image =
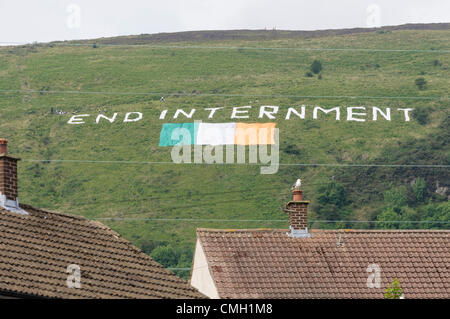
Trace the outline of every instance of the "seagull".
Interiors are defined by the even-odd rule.
[[[292,185],[292,189],[299,189],[301,186],[301,179],[297,179],[296,183]]]

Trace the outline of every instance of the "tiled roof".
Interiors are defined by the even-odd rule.
[[[115,232],[101,223],[89,220],[83,217],[39,210],[27,205],[21,205],[30,215],[24,215],[7,211],[0,207],[0,294],[10,294],[57,298],[205,298],[199,292],[149,257]],[[81,269],[81,288],[67,288],[67,267],[71,264],[77,264]]]
[[[287,230],[229,230],[197,229],[197,235],[206,256],[209,268],[220,297],[225,298],[384,298],[384,291],[394,278],[398,278],[403,289],[405,298],[450,298],[450,231],[446,230],[311,230],[312,238],[291,238],[286,235]],[[368,274],[367,269],[370,264],[377,264],[381,269],[381,288],[367,288]],[[341,234],[341,245],[337,245]]]

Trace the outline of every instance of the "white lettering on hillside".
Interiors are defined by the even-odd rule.
[[[167,115],[168,110],[163,110],[160,115],[159,119],[165,119],[166,113]]]
[[[334,111],[336,112],[336,120],[340,120],[340,108],[338,107],[333,108],[329,109],[325,109],[320,107],[315,107],[313,113],[313,119],[317,119],[318,117],[318,112],[319,110],[324,113],[327,114]]]
[[[373,116],[372,120],[375,121],[377,121],[377,113],[378,113],[383,116],[386,120],[391,121],[391,112],[390,108],[386,108],[386,110],[384,114],[381,109],[377,107],[374,107],[372,108],[373,112]]]
[[[103,118],[107,120],[111,123],[113,123],[114,122],[116,118],[118,113],[114,113],[113,117],[110,118],[102,114],[99,114],[96,119],[96,124],[98,124],[100,120],[101,119]]]
[[[205,108],[206,111],[210,111],[210,113],[208,117],[210,119],[212,119],[216,111],[223,108],[224,107],[217,107],[215,108]]]
[[[263,118],[265,114],[269,119],[275,119],[274,113],[275,115],[278,111],[279,107],[277,106],[262,106],[260,107],[259,118]],[[271,111],[266,111],[266,108],[270,108],[273,110]]]
[[[412,108],[408,108],[404,109],[402,108],[397,109],[400,111],[403,111],[404,113],[405,121],[410,121],[409,112],[413,110]]]
[[[197,109],[190,109],[192,110],[188,113],[187,113],[182,109],[177,109],[174,116],[174,119],[178,118],[179,113],[180,114],[182,114],[187,118],[192,118],[192,117],[194,114],[196,110]]]
[[[81,114],[79,115],[75,115],[70,118],[68,122],[68,124],[83,124],[85,123],[82,117],[88,117],[91,115],[87,114]]]
[[[240,114],[247,113],[248,115],[248,110],[239,110],[243,108],[249,109],[252,107],[250,106],[243,106],[241,107],[233,107],[232,116],[231,114],[231,119],[237,118],[240,119],[249,118],[249,116],[247,115],[238,115],[236,114]]]
[[[272,120],[281,119],[288,120],[304,120],[312,117],[313,120],[330,119],[341,120],[341,113],[344,112],[346,121],[361,122],[384,120],[385,121],[391,121],[393,116],[406,122],[410,122],[413,108],[396,108],[397,113],[392,113],[391,108],[369,107],[364,106],[336,107],[325,108],[318,106],[311,107],[303,106],[289,107],[284,109],[277,106],[261,106],[258,111],[250,112],[253,106],[241,106],[233,107],[231,111],[225,109],[225,107],[215,107],[200,109],[198,113],[196,109],[185,110],[181,109],[171,110],[166,108],[159,113],[159,119],[163,120],[183,118],[196,120],[204,118],[213,119],[217,118],[220,112],[222,121],[224,113],[227,110],[230,119],[249,119],[253,117],[258,119],[262,119],[266,118]],[[122,116],[122,123],[129,123],[141,121],[144,117],[143,113],[134,111],[123,113],[116,112],[111,115],[100,114],[96,115],[94,123],[97,124],[104,122],[114,123]],[[70,124],[86,124],[86,117],[90,117],[92,114],[80,114],[71,116],[67,123]]]
[[[123,123],[124,122],[136,122],[142,119],[143,116],[141,112],[130,112],[126,113]],[[133,118],[131,118],[129,117],[133,115],[137,115],[137,117]]]
[[[356,121],[363,122],[366,120],[362,118],[356,118],[353,116],[366,116],[366,113],[359,113],[352,111],[357,109],[361,110],[364,110],[364,112],[366,108],[361,106],[362,107],[351,107],[347,108],[347,121]]]
[[[305,116],[306,108],[303,104],[301,107],[301,113],[298,113],[296,109],[294,108],[288,108],[287,114],[285,119],[287,120],[291,119],[290,118],[291,113],[293,113],[297,116],[302,119],[305,119]]]

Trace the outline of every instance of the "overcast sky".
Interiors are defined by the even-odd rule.
[[[270,29],[309,30],[340,28],[362,27],[413,23],[450,22],[450,0],[444,0],[279,0],[128,0],[124,1],[108,0],[0,0],[0,42],[45,42],[55,40],[82,39],[146,33],[170,32],[196,30],[262,29],[266,27]]]

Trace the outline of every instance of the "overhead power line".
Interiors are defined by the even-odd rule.
[[[200,219],[188,218],[131,218],[109,217],[101,217],[97,218],[90,218],[94,220],[98,220],[139,221],[157,221],[178,222],[182,221],[197,222],[288,222],[288,219],[206,219],[198,218]],[[431,221],[427,220],[423,221],[393,220],[395,221],[386,220],[388,221],[368,220],[308,220],[308,223],[411,223],[415,224],[426,223],[432,223],[449,224],[450,221]]]
[[[52,159],[22,159],[22,161],[29,162],[59,163],[95,164],[127,164],[148,165],[152,164],[171,165],[221,165],[236,166],[240,165],[261,166],[273,165],[273,163],[197,163],[177,163],[166,161],[141,161],[97,160],[74,160]],[[400,167],[411,168],[450,168],[450,165],[440,164],[349,164],[327,163],[278,163],[279,166],[288,166],[333,167],[351,168],[352,167],[387,167],[396,168]]]
[[[31,93],[54,94],[81,94],[88,95],[86,94],[97,95],[146,95],[176,97],[185,96],[192,97],[201,96],[209,97],[213,96],[226,97],[258,97],[281,98],[303,98],[326,99],[392,99],[396,100],[400,99],[423,100],[435,100],[446,99],[449,97],[443,96],[431,96],[427,97],[423,96],[374,96],[340,95],[301,95],[279,94],[243,94],[235,93],[237,94],[217,93],[198,93],[154,92],[132,92],[110,91],[82,91],[52,90],[47,91],[45,90],[0,90],[0,93],[16,93],[27,94]]]
[[[73,203],[69,203],[78,206],[88,206],[102,204],[130,203],[164,200],[175,198],[180,199],[189,199],[201,196],[202,197],[229,194],[248,194],[241,200],[246,200],[254,197],[253,194],[261,194],[260,191],[265,191],[280,190],[280,187],[270,187],[264,187],[260,188],[256,187],[251,187],[243,189],[236,189],[229,191],[228,190],[213,192],[197,192],[193,191],[183,192],[176,192],[176,194],[171,193],[168,195],[157,196],[153,197],[154,193],[142,198],[136,198],[117,200],[94,200],[87,202],[83,202],[77,201]],[[309,183],[303,186],[307,189],[312,186],[327,185],[333,182],[340,183],[348,183],[349,181],[341,179],[337,180],[332,180],[319,182]],[[281,195],[289,196],[291,191],[287,187],[286,190],[274,195],[282,196]],[[372,188],[376,188],[376,186],[370,185],[365,185],[365,190]],[[247,195],[251,193],[251,197]],[[161,192],[156,194],[162,194]],[[214,201],[212,204],[216,204]],[[187,206],[182,206],[183,208]]]

